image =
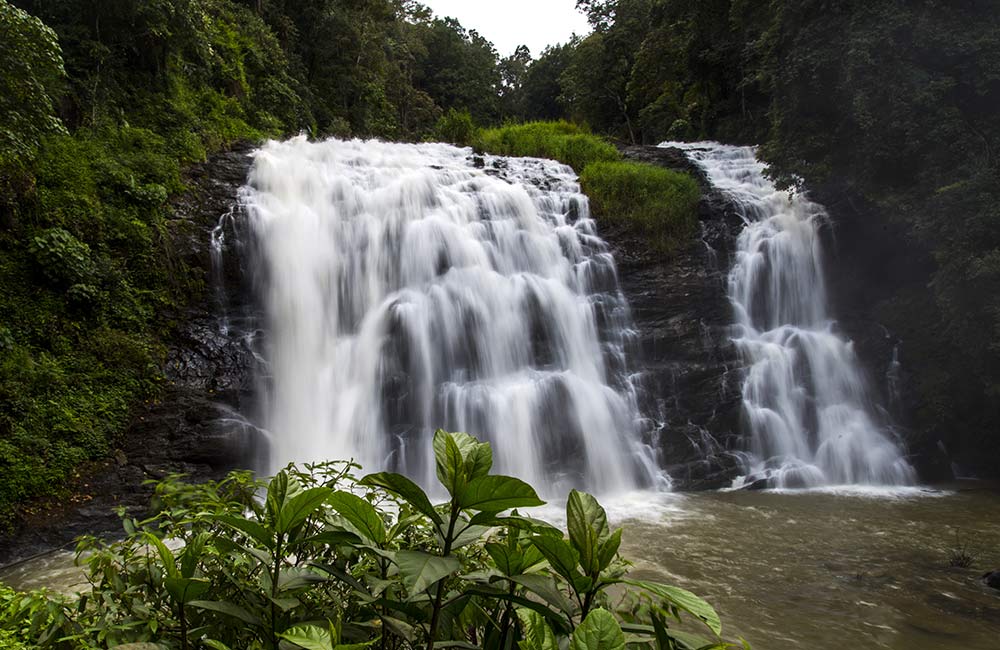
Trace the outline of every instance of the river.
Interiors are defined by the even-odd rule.
[[[917,488],[847,492],[799,491],[729,491],[682,494],[639,492],[625,498],[604,500],[612,520],[626,528],[622,553],[634,563],[633,577],[655,579],[682,586],[708,599],[721,613],[726,638],[745,637],[756,650],[883,648],[898,650],[996,650],[1000,636],[1000,593],[985,586],[979,576],[1000,566],[1000,486],[969,482],[936,490]],[[81,571],[73,566],[71,553],[57,553],[0,572],[0,580],[20,589],[46,587],[70,592],[85,585]],[[950,567],[950,553],[964,543],[974,560],[968,568]]]

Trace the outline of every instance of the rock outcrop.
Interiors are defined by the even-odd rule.
[[[62,502],[42,502],[28,506],[14,533],[0,538],[0,565],[67,545],[80,534],[101,534],[120,530],[118,507],[138,515],[147,507],[152,489],[144,482],[180,472],[197,481],[221,477],[228,469],[247,465],[255,451],[256,437],[252,427],[237,415],[251,394],[253,378],[252,330],[245,325],[249,294],[247,281],[238,264],[230,263],[212,273],[212,235],[222,216],[239,210],[237,195],[249,171],[251,145],[244,144],[212,156],[205,162],[186,169],[185,181],[189,189],[174,201],[174,217],[168,224],[177,269],[187,269],[189,285],[196,288],[184,312],[161,315],[176,324],[169,339],[163,374],[166,386],[157,400],[136,407],[131,424],[112,458],[82,467],[70,490],[73,496]],[[240,316],[229,324],[220,323],[220,302],[225,303],[226,312]]]
[[[622,289],[629,301],[640,338],[636,355],[643,360],[640,407],[649,420],[649,432],[661,453],[660,461],[670,475],[676,489],[709,489],[728,485],[738,472],[740,401],[740,363],[731,338],[732,310],[726,295],[726,280],[736,237],[743,223],[727,200],[709,185],[702,172],[678,149],[637,146],[624,149],[624,157],[691,173],[703,187],[703,197],[699,206],[699,237],[669,257],[651,250],[642,236],[610,223],[599,222],[600,233],[611,247],[617,261]]]

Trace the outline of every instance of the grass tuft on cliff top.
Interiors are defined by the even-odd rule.
[[[580,182],[583,190],[591,200],[592,211],[599,221],[624,223],[646,236],[655,249],[665,253],[671,253],[692,239],[697,225],[697,208],[700,197],[700,187],[690,175],[648,164],[631,162],[596,162],[587,166],[580,175]]]

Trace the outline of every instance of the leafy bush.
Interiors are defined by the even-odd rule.
[[[484,130],[479,133],[476,143],[477,148],[500,155],[537,157],[555,159],[572,167],[579,172],[592,162],[609,161],[619,161],[621,157],[616,148],[605,140],[589,133],[578,125],[565,121],[535,122]]]
[[[435,127],[435,137],[441,141],[463,146],[474,144],[478,130],[468,110],[459,111],[453,108],[447,111],[438,121]]]
[[[0,68],[0,179],[8,166],[22,164],[35,153],[42,137],[47,134],[65,130],[53,111],[57,92],[64,75],[63,63],[56,34],[41,21],[4,0],[0,0],[0,58],[4,63]]]
[[[94,267],[90,247],[62,228],[50,228],[32,238],[29,248],[41,270],[47,278],[58,285],[73,285],[86,282],[94,276]]]
[[[624,223],[651,237],[654,245],[668,253],[691,239],[697,223],[697,206],[700,196],[700,190],[695,180],[688,175],[652,165],[628,162],[604,162],[587,165],[580,177],[581,187],[590,198],[595,215],[602,219]]]
[[[547,522],[522,515],[515,509],[543,505],[532,487],[515,478],[491,474],[492,450],[466,434],[437,431],[433,441],[438,478],[448,501],[435,506],[422,489],[400,474],[378,473],[354,479],[355,464],[340,462],[285,469],[266,485],[239,471],[220,483],[192,486],[170,479],[156,487],[161,512],[145,522],[125,518],[126,539],[109,545],[93,538],[81,541],[79,551],[86,552],[92,590],[75,601],[33,596],[0,617],[0,629],[19,631],[23,638],[51,648],[109,646],[132,642],[154,642],[165,648],[257,649],[302,648],[309,650],[438,647],[539,650],[624,648],[627,633],[629,648],[725,649],[719,617],[708,603],[681,588],[628,579],[628,564],[617,554],[623,530],[610,530],[605,511],[591,495],[572,491],[566,506],[568,537]],[[710,640],[671,626],[683,616],[708,628]]]

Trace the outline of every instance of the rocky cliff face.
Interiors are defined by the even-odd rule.
[[[254,449],[255,434],[236,415],[252,394],[254,360],[248,328],[238,321],[227,328],[220,327],[220,301],[234,314],[245,314],[249,296],[246,278],[237,264],[231,263],[216,274],[225,290],[221,293],[214,290],[211,240],[222,216],[239,210],[237,195],[249,172],[251,145],[242,145],[210,157],[208,161],[187,169],[185,181],[190,190],[175,200],[174,217],[169,224],[177,268],[192,274],[192,285],[205,287],[193,295],[185,311],[163,315],[175,324],[169,340],[164,372],[166,387],[158,400],[137,407],[132,422],[113,458],[83,467],[72,489],[73,497],[64,503],[42,502],[29,507],[13,534],[0,537],[0,565],[69,544],[76,536],[121,530],[116,507],[138,516],[147,507],[152,489],[143,482],[181,472],[196,481],[219,478],[229,469],[246,465]]]
[[[662,464],[673,478],[676,489],[708,489],[728,485],[738,471],[737,451],[740,425],[740,363],[730,337],[732,311],[726,293],[726,279],[736,237],[743,224],[728,202],[708,184],[703,174],[680,150],[640,146],[624,149],[626,158],[689,172],[700,180],[704,193],[699,208],[700,236],[668,258],[650,250],[643,238],[611,224],[598,223],[601,234],[611,246],[619,269],[621,286],[630,303],[640,338],[637,353],[645,364],[640,405],[658,442]]]

